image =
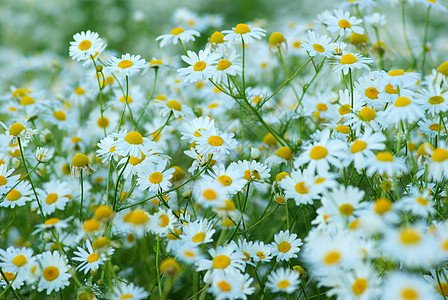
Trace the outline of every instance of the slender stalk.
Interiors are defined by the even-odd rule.
[[[158,69],[160,68],[155,68],[155,76],[152,89],[151,90],[150,94],[146,103],[144,107],[141,112],[141,113],[136,122],[134,128],[136,130],[138,125],[140,122],[149,104],[153,97],[155,90],[157,80],[158,76]]]
[[[83,221],[83,213],[82,215],[83,207],[83,200],[84,196],[83,198],[84,193],[83,192],[83,171],[81,168],[80,175],[81,192],[80,208],[79,217],[80,215],[80,220]]]
[[[91,54],[91,58],[94,65],[98,84],[99,88],[99,92],[100,108],[100,112],[103,130],[104,132],[104,134],[107,138],[106,126],[104,126],[104,120],[103,111],[104,113],[103,105],[102,92],[104,87],[102,86],[101,85],[98,75],[99,74],[100,74],[97,70],[97,66],[95,60],[95,59]],[[103,81],[104,79],[104,74],[103,76]]]
[[[161,237],[157,236],[156,257],[156,265],[157,279],[158,285],[159,295],[162,296],[162,290],[161,279],[160,275],[158,259],[159,259],[160,247],[160,238]]]
[[[424,31],[424,37],[422,45],[422,56],[423,56],[421,69],[421,73],[424,78],[425,72],[425,66],[427,50],[427,43],[429,27],[430,13],[431,6],[428,6],[426,17],[426,19]]]
[[[246,97],[246,91],[245,74],[245,44],[243,39],[241,35],[242,45],[242,85],[243,83],[242,92],[243,97],[247,100]]]
[[[128,101],[129,91],[129,79],[127,75],[126,78],[126,87],[125,102],[125,106],[124,104],[123,108],[119,122],[118,130],[119,132],[121,128],[124,115]]]
[[[16,299],[20,300],[21,299],[15,290],[12,286],[12,285],[11,281],[10,283],[6,276],[2,268],[0,266],[0,273],[5,281],[7,285],[7,288],[5,289],[5,293],[8,288],[9,287],[10,287]]]
[[[402,14],[402,23],[403,37],[404,35],[405,42],[410,53],[412,59],[412,63],[413,67],[415,67],[416,61],[415,55],[414,55],[408,38],[407,33],[406,23],[405,6],[406,0],[402,0],[401,2]]]

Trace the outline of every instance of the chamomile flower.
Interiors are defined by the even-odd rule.
[[[41,202],[42,209],[44,214],[49,214],[53,213],[57,209],[62,211],[70,200],[72,189],[67,182],[62,182],[58,180],[53,180],[43,185],[43,189],[37,189],[38,194]],[[35,208],[39,208],[38,204],[34,201],[31,205]]]
[[[448,109],[448,95],[446,92],[442,92],[440,85],[430,83],[426,89],[422,89],[417,93],[415,95],[415,100],[425,111],[430,113],[433,116],[442,112],[446,112]]]
[[[170,231],[174,230],[174,226],[178,225],[175,216],[171,211],[172,210],[168,210],[161,208],[160,208],[158,212],[153,215],[150,216],[150,230],[155,234],[162,236],[167,236],[170,232]]]
[[[197,138],[197,144],[196,148],[199,153],[204,154],[209,154],[213,155],[216,154],[220,155],[229,154],[231,150],[235,149],[237,145],[237,141],[233,138],[235,134],[231,133],[222,132],[215,128],[210,128],[210,129],[202,133],[200,137]]]
[[[87,250],[81,247],[77,247],[77,251],[74,252],[75,257],[73,257],[73,260],[81,262],[76,269],[82,271],[86,274],[92,270],[98,270],[99,268],[104,262],[107,258],[104,252],[100,253],[95,252],[90,241],[86,239],[86,244]]]
[[[391,153],[387,151],[382,151],[375,154],[377,155],[371,158],[366,166],[367,170],[367,174],[371,175],[377,172],[381,175],[385,175],[391,177],[398,174],[401,172],[407,173],[407,168],[402,157],[395,156]]]
[[[293,154],[290,148],[285,146],[278,148],[274,155],[272,155],[265,160],[265,162],[268,166],[272,166],[274,164],[288,163],[289,162],[293,159]]]
[[[150,216],[148,212],[142,209],[138,208],[137,209],[124,211],[121,213],[117,214],[114,224],[122,231],[128,232],[133,234],[139,238],[143,237],[148,230],[152,227],[150,223]]]
[[[214,127],[215,123],[215,121],[206,115],[205,117],[199,117],[184,123],[183,128],[182,135],[182,139],[189,139],[190,143],[195,141],[200,137],[202,136],[202,133]]]
[[[205,80],[211,78],[217,70],[217,64],[220,57],[219,53],[211,53],[209,48],[204,49],[206,50],[200,50],[198,54],[192,51],[188,51],[186,57],[185,55],[181,56],[182,60],[186,62],[189,66],[178,70],[179,75],[185,77],[185,82],[195,83],[200,80]]]
[[[144,68],[146,63],[144,59],[141,59],[140,55],[131,55],[129,53],[121,55],[121,58],[111,57],[107,63],[107,67],[104,70],[110,73],[115,74],[121,77],[130,76],[140,71],[140,69]]]
[[[433,201],[429,190],[425,189],[420,192],[417,188],[413,188],[410,194],[404,197],[397,202],[397,207],[405,211],[410,212],[415,215],[423,217],[427,217],[435,212],[434,206],[433,205]]]
[[[35,259],[33,256],[33,250],[30,248],[16,248],[10,245],[6,250],[0,249],[0,266],[4,271],[16,273],[20,271],[25,269],[27,266],[35,261]]]
[[[110,162],[112,159],[116,161],[119,157],[116,151],[115,139],[110,136],[108,136],[104,138],[100,140],[100,141],[97,145],[99,149],[96,151],[98,159],[99,157],[103,163]]]
[[[276,258],[277,262],[285,260],[285,261],[289,261],[292,257],[293,258],[297,257],[297,253],[301,250],[299,247],[303,244],[300,238],[297,238],[297,235],[294,233],[290,234],[288,229],[287,231],[281,231],[274,236],[274,242],[271,243],[272,249],[272,253]]]
[[[197,200],[198,204],[200,204],[204,207],[225,207],[225,200],[227,200],[227,192],[225,188],[217,184],[213,181],[207,181],[209,180],[200,182],[200,186],[196,188]]]
[[[96,56],[103,51],[106,45],[99,36],[99,34],[95,32],[89,31],[78,33],[73,36],[74,41],[70,42],[69,55],[75,60],[80,61],[89,59],[92,56]]]
[[[21,181],[17,186],[12,189],[8,190],[8,191],[2,202],[0,202],[0,206],[3,207],[8,207],[13,208],[16,206],[23,206],[27,203],[25,202],[32,200],[31,196],[32,198],[33,193],[31,189],[31,184],[26,181]]]
[[[333,70],[337,72],[341,72],[345,75],[349,74],[349,70],[353,71],[357,69],[364,69],[368,70],[370,69],[369,64],[373,64],[373,59],[364,57],[359,54],[353,53],[344,53],[339,59],[338,57],[339,61],[332,63],[333,67]]]
[[[179,247],[174,247],[173,250],[175,252],[176,256],[179,260],[189,264],[193,264],[197,262],[199,260],[204,259],[200,250],[196,245],[197,244],[188,243],[184,243],[186,244],[183,244]]]
[[[164,159],[159,159],[156,163],[152,164],[146,164],[142,165],[138,172],[138,182],[140,190],[146,190],[152,192],[158,192],[166,190],[171,186],[171,179],[175,170],[174,168],[166,169],[168,161]]]
[[[305,204],[312,204],[314,200],[319,198],[317,189],[315,187],[314,180],[315,182],[314,174],[310,174],[306,168],[303,172],[299,169],[297,171],[293,171],[289,176],[287,176],[280,181],[280,186],[285,192],[285,196],[290,199],[294,199],[296,205]]]
[[[363,168],[367,165],[367,161],[375,155],[372,151],[384,150],[385,148],[384,142],[386,141],[386,137],[380,132],[373,133],[372,129],[368,127],[365,130],[364,134],[356,139],[353,143],[350,144],[350,151],[353,157],[354,162],[355,166],[358,170]]]
[[[174,118],[178,118],[180,117],[188,119],[194,117],[194,114],[191,108],[177,100],[170,100],[166,101],[158,100],[156,101],[155,102],[156,106],[160,108],[160,116],[165,117],[169,116],[169,114],[173,114]]]
[[[232,272],[228,274],[221,273],[214,276],[211,286],[208,290],[214,295],[214,299],[220,299],[218,300],[227,299],[244,299],[245,297],[244,293],[242,293],[242,284],[238,278],[239,272]]]
[[[301,281],[299,278],[299,273],[295,271],[288,269],[283,268],[279,268],[272,273],[268,275],[268,280],[267,285],[273,293],[283,292],[291,294],[297,289]]]
[[[133,156],[139,159],[142,158],[143,154],[148,154],[151,149],[157,149],[157,145],[151,141],[147,138],[142,136],[139,132],[135,131],[128,132],[126,131],[114,133],[109,136],[113,137],[118,139],[114,142],[114,146],[116,150],[118,155],[125,156]]]
[[[383,85],[383,81],[377,79],[372,76],[364,76],[359,78],[357,82],[355,82],[355,87],[356,91],[360,94],[365,103],[370,107],[376,108],[380,108],[384,106],[387,102],[383,95],[385,87]]]
[[[361,26],[355,26],[363,22],[362,20],[350,15],[350,12],[346,11],[338,10],[333,10],[335,16],[327,16],[324,22],[327,26],[327,30],[331,32],[337,32],[340,36],[344,36],[346,33],[350,33],[354,32],[360,34],[364,34],[364,30]]]
[[[17,182],[20,176],[21,175],[12,175],[12,174],[15,170],[14,168],[10,168],[9,171],[6,164],[1,164],[0,167],[0,192],[1,196],[4,193],[8,192]]]
[[[127,284],[123,282],[117,282],[114,286],[110,300],[119,300],[123,299],[136,300],[141,300],[146,299],[149,295],[149,293],[144,290],[144,288],[134,285],[133,283]]]
[[[213,228],[213,223],[205,219],[200,219],[202,220],[198,220],[191,222],[186,225],[182,227],[182,235],[179,236],[181,239],[187,242],[191,242],[198,245],[205,243],[209,243],[213,241],[212,237],[215,231]]]
[[[228,190],[229,194],[233,195],[239,191],[241,191],[247,182],[243,177],[245,173],[239,168],[234,165],[230,165],[227,169],[223,166],[213,166],[213,172],[210,172],[206,175],[204,175],[204,179],[213,179],[219,182],[224,188]]]
[[[272,249],[271,245],[270,245],[260,241],[261,242],[255,242],[252,246],[253,252],[255,252],[255,256],[254,254],[253,257],[254,262],[270,262],[274,255],[273,256]]]
[[[248,182],[253,182],[257,184],[262,182],[270,178],[270,168],[264,164],[261,163],[254,160],[250,161],[244,160],[245,161],[232,162],[230,166],[236,167],[242,170],[244,173],[243,179],[244,179]]]
[[[330,46],[331,38],[326,35],[323,35],[317,34],[313,31],[309,30],[308,33],[308,38],[304,39],[302,44],[301,45],[309,54],[309,55],[313,57],[317,55],[322,55],[330,58],[330,54],[329,50]]]
[[[57,292],[69,285],[70,281],[71,274],[68,272],[70,267],[67,263],[67,260],[65,256],[61,256],[58,251],[52,252],[48,251],[41,254],[38,259],[40,264],[42,273],[37,287],[38,292],[46,290],[47,295],[50,295],[53,291]]]
[[[445,144],[441,143],[438,148],[432,149],[429,146],[425,147],[426,152],[431,156],[428,169],[430,174],[435,181],[440,181],[444,178],[448,178],[448,151]]]
[[[218,84],[227,79],[227,76],[233,76],[241,74],[242,70],[241,62],[238,55],[233,51],[227,55],[223,55],[223,57],[217,62],[216,66],[216,70],[214,73],[212,78],[215,83]]]
[[[33,135],[37,134],[38,130],[30,128],[28,128],[22,124],[17,122],[8,127],[3,123],[1,121],[0,124],[3,128],[7,130],[7,135],[8,139],[7,143],[10,143],[17,144],[17,138],[20,138],[22,142],[25,141],[32,141],[33,139]]]
[[[397,123],[400,121],[406,121],[410,123],[415,121],[423,116],[423,112],[422,112],[420,107],[413,99],[409,97],[402,96],[397,98],[393,104],[389,106],[385,111],[385,119],[392,123]]]
[[[437,299],[437,296],[434,291],[428,283],[426,283],[423,277],[417,275],[402,273],[397,271],[391,273],[386,277],[384,281],[385,283],[383,289],[381,300],[387,300],[391,299],[398,300],[407,300],[411,299],[416,300],[428,300]]]
[[[46,220],[45,220],[43,224],[38,224],[36,227],[38,228],[32,233],[35,234],[48,229],[54,229],[59,232],[68,227],[68,221],[72,219],[74,217],[68,217],[68,218],[64,220],[60,220],[59,218],[50,218]]]
[[[446,133],[447,135],[446,129],[443,124],[448,122],[448,118],[444,118],[443,121],[439,119],[429,119],[423,118],[416,124],[418,125],[421,132],[422,133],[429,137],[433,138],[437,136],[446,136]]]
[[[246,44],[250,44],[260,39],[266,35],[266,30],[262,29],[263,28],[254,27],[244,23],[240,23],[235,27],[230,30],[225,30],[221,32],[225,35],[224,40],[233,43],[241,43],[241,41]]]
[[[406,87],[414,85],[418,81],[420,80],[420,74],[413,72],[406,72],[402,69],[393,69],[388,72],[386,78],[385,76],[385,80],[393,86],[395,87],[399,86],[402,87]]]
[[[344,224],[347,220],[353,216],[356,210],[365,206],[360,202],[363,198],[365,193],[361,190],[352,186],[346,187],[340,187],[333,190],[321,199],[323,207],[327,208],[328,219],[339,223]]]
[[[199,37],[200,35],[199,31],[193,30],[185,30],[181,27],[171,29],[170,34],[167,34],[156,37],[156,41],[161,41],[160,43],[160,47],[164,48],[163,47],[169,44],[173,44],[176,45],[179,41],[183,43],[190,41],[194,41],[195,37]]]

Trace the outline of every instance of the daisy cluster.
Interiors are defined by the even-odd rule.
[[[0,298],[109,299],[311,299],[321,297],[346,300],[417,300],[448,299],[448,217],[446,186],[448,175],[447,115],[448,107],[448,63],[445,51],[430,47],[432,15],[440,18],[447,9],[435,0],[394,1],[357,0],[344,3],[317,16],[310,24],[292,22],[269,26],[261,20],[224,27],[221,16],[200,16],[183,8],[176,11],[173,25],[156,38],[161,55],[120,54],[108,48],[105,38],[91,30],[76,33],[68,46],[69,62],[53,55],[59,67],[57,72],[44,64],[22,69],[0,93],[0,289]],[[427,22],[409,38],[406,23],[407,10],[424,10]],[[390,19],[380,13],[387,10],[393,12]]]

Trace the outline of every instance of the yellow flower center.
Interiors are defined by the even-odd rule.
[[[127,103],[131,104],[132,102],[133,104],[133,100],[131,96],[129,94],[127,97]],[[126,97],[124,94],[122,97],[121,95],[120,102],[122,103],[126,103]]]
[[[71,139],[71,143],[78,143],[82,141],[82,139],[80,137],[76,136]]]
[[[356,55],[350,54],[346,54],[341,57],[340,62],[342,64],[353,64],[357,62],[358,61],[356,57],[354,56]]]
[[[12,261],[13,264],[18,267],[21,267],[27,263],[27,259],[24,255],[20,254],[15,257],[14,258]]]
[[[35,103],[34,99],[31,97],[29,96],[25,96],[21,99],[20,104],[20,105],[24,106],[28,105],[31,105]]]
[[[279,287],[277,288],[284,289],[285,289],[289,287],[290,286],[290,282],[287,280],[282,280],[280,281],[279,281],[277,285]]]
[[[376,157],[378,161],[389,162],[394,161],[394,159],[393,154],[392,154],[389,152],[378,152],[376,156]]]
[[[346,20],[345,19],[341,19],[338,23],[338,26],[344,29],[349,28],[351,28],[351,23],[350,23]]]
[[[232,291],[231,290],[231,286],[228,282],[224,281],[220,281],[217,285],[221,291],[226,292]]]
[[[271,47],[277,47],[279,46],[286,41],[286,40],[283,34],[279,32],[274,32],[270,35],[269,39],[269,43]]]
[[[199,243],[204,241],[206,236],[204,232],[202,232],[195,234],[193,237],[193,242],[195,243]]]
[[[130,157],[129,162],[130,164],[135,166],[136,165],[140,164],[144,159],[145,161],[146,155],[142,153],[144,152],[141,152],[141,156],[142,156],[140,159],[136,157],[132,156]]]
[[[375,201],[374,208],[375,213],[382,215],[391,210],[392,208],[392,203],[389,199],[385,198],[380,198]]]
[[[400,239],[403,244],[410,245],[417,244],[420,240],[420,234],[414,230],[410,228],[406,229],[403,229],[400,234]]]
[[[368,98],[373,100],[378,98],[379,91],[374,87],[368,87],[365,91],[365,96]]]
[[[169,224],[170,219],[169,218],[166,214],[162,214],[159,218],[159,226],[164,227],[168,226]]]
[[[216,199],[218,195],[217,194],[214,190],[210,189],[207,189],[203,191],[203,197],[208,200],[211,201],[217,200]]]
[[[120,299],[131,299],[135,296],[132,294],[125,294],[121,296],[120,295]]]
[[[321,146],[316,146],[312,148],[310,152],[310,158],[314,160],[319,160],[324,158],[328,155],[328,151],[325,147]]]
[[[163,64],[162,60],[151,60],[149,64],[151,65],[149,66],[154,66],[163,65]]]
[[[211,36],[209,42],[212,43],[217,44],[224,43],[224,34],[221,33],[221,32],[215,31]]]
[[[6,199],[9,201],[16,201],[21,198],[21,194],[18,190],[14,189],[12,190],[7,194]]]
[[[250,27],[247,25],[243,23],[238,24],[235,28],[234,31],[234,32],[238,34],[245,34],[250,32]]]
[[[1,175],[0,176],[0,186],[2,186],[6,184],[7,182],[7,180],[5,176]]]
[[[409,105],[410,103],[411,105],[411,100],[409,98],[405,97],[398,97],[395,102],[394,105],[394,106],[399,107],[404,107]]]
[[[433,96],[429,98],[428,101],[431,105],[435,105],[443,103],[446,100],[443,97],[439,96]]]
[[[400,69],[395,69],[397,70],[390,70],[388,73],[389,76],[399,76],[404,75],[404,70]]]
[[[325,49],[322,45],[318,44],[313,44],[313,49],[318,52],[321,53],[325,51]]]
[[[444,282],[441,282],[437,287],[439,294],[442,295],[444,294],[445,296],[448,295],[448,284]]]
[[[141,134],[136,131],[132,131],[132,132],[127,133],[125,137],[125,141],[129,143],[129,144],[138,145],[142,144],[143,142],[143,138]]]
[[[84,51],[88,50],[88,48],[89,50],[92,44],[91,41],[87,40],[84,40],[78,44],[80,45],[78,46],[79,50]]]
[[[390,83],[388,84],[387,84],[385,88],[385,92],[389,94],[398,94],[398,89],[393,88],[393,87]]]
[[[72,166],[77,167],[84,167],[88,165],[89,165],[90,161],[88,157],[84,154],[83,153],[79,153],[75,155],[72,160]]]
[[[50,193],[46,198],[45,203],[46,201],[46,204],[50,205],[54,203],[58,200],[58,194],[54,193]]]
[[[437,72],[438,72],[446,76],[448,76],[448,61],[444,62],[438,67]]]
[[[305,184],[305,182],[299,182],[295,185],[295,189],[297,193],[302,194],[306,194],[310,191],[309,190]]]
[[[226,175],[222,175],[217,178],[217,179],[222,185],[226,186],[230,186],[232,182],[232,179],[228,176]]]
[[[26,131],[26,130],[25,126],[19,123],[14,123],[9,129],[9,134],[13,136],[19,136],[19,135],[22,131]]]
[[[230,61],[226,59],[223,59],[219,61],[217,65],[217,70],[225,70],[231,66],[232,65]]]
[[[324,258],[324,263],[331,265],[334,264],[338,263],[340,261],[341,257],[340,253],[336,251],[332,251],[328,253],[327,253]]]
[[[376,117],[376,112],[372,109],[368,107],[363,107],[359,113],[359,119],[367,122],[375,119]]]
[[[286,160],[290,160],[294,157],[293,156],[291,149],[288,147],[280,147],[276,152],[276,156],[277,156]]]
[[[99,255],[96,253],[94,252],[87,257],[87,261],[90,263],[96,262],[99,258]]]
[[[207,141],[208,141],[209,144],[216,147],[221,146],[224,144],[224,140],[219,136],[213,135],[214,136],[210,136]]]
[[[109,124],[109,121],[107,117],[103,117],[103,120],[100,116],[97,121],[97,125],[101,128],[107,128]]]
[[[217,255],[213,260],[213,268],[216,269],[223,269],[227,268],[230,264],[231,262],[229,257],[225,255]]]
[[[326,111],[328,110],[328,106],[325,104],[323,103],[319,103],[316,105],[316,109],[320,111]]]
[[[428,200],[422,197],[417,197],[416,200],[420,205],[425,206],[428,204]]]
[[[353,214],[354,208],[351,204],[346,203],[339,206],[339,212],[342,214],[340,215],[351,216]]]
[[[287,253],[291,248],[290,242],[289,244],[287,241],[282,241],[282,242],[278,244],[278,250],[283,253]]]
[[[362,278],[357,278],[352,285],[352,290],[354,294],[359,296],[360,295],[364,293],[368,286],[368,283],[366,279]]]
[[[435,149],[432,155],[432,160],[438,162],[442,162],[448,159],[448,151],[442,148],[438,148],[436,149]]]
[[[87,232],[94,232],[99,229],[100,225],[100,224],[97,220],[93,219],[88,219],[90,220],[85,221],[83,225],[83,229]]]
[[[348,104],[344,104],[346,105],[342,105],[338,110],[338,111],[340,115],[344,115],[350,113],[351,111],[351,106]]]
[[[166,103],[166,104],[168,108],[178,111],[182,111],[182,106],[178,101],[174,100],[171,100]]]
[[[60,121],[64,121],[66,120],[66,116],[65,112],[61,111],[55,111],[53,114],[53,115],[56,119]]]
[[[133,64],[134,63],[130,60],[123,60],[119,62],[118,65],[119,68],[124,69],[131,67]]]
[[[49,226],[56,224],[60,221],[59,220],[58,218],[51,218],[47,220],[44,223],[44,225]]]
[[[137,210],[133,212],[132,212],[129,218],[129,222],[135,225],[138,225],[145,224],[149,219],[146,213],[142,210]]]
[[[59,269],[53,266],[48,266],[50,267],[45,268],[43,272],[43,277],[48,281],[52,281],[58,278],[59,274]]]
[[[261,259],[265,259],[267,257],[263,254],[265,253],[261,251],[259,251],[255,254]]]
[[[367,145],[364,141],[360,140],[358,140],[353,143],[350,149],[351,152],[353,153],[357,153],[363,151],[367,146]]]
[[[171,30],[170,34],[173,35],[178,35],[184,32],[184,29],[181,27],[177,27],[179,28],[175,28]]]
[[[410,287],[405,289],[404,289],[401,294],[402,298],[406,300],[415,300],[419,299],[419,295],[417,291],[414,289]]]
[[[278,174],[277,173],[276,179],[275,181],[279,182],[285,178],[286,176],[290,176],[290,174],[286,172],[282,172]]]
[[[199,61],[195,63],[193,67],[194,71],[203,71],[206,67],[206,63],[203,61]]]
[[[149,177],[149,181],[154,184],[158,184],[162,182],[163,178],[163,174],[160,172],[156,172],[152,173]]]
[[[350,127],[343,125],[339,125],[334,129],[338,132],[345,134],[349,134],[350,132]]]

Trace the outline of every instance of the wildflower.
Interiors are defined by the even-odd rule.
[[[199,50],[199,55],[192,51],[187,51],[187,56],[183,55],[181,58],[189,65],[188,67],[179,69],[178,72],[180,76],[185,76],[185,82],[195,83],[197,81],[211,78],[217,69],[217,64],[220,57],[219,53],[210,53],[209,49]]]
[[[39,293],[40,292],[45,289],[48,296],[54,291],[58,292],[70,284],[69,279],[72,275],[68,273],[70,266],[67,264],[67,260],[65,256],[61,256],[57,251],[52,252],[46,251],[39,256],[39,260],[42,270],[42,275],[38,283],[37,289]]]
[[[326,35],[321,35],[317,34],[313,31],[309,30],[308,32],[308,36],[307,38],[303,40],[302,46],[309,54],[309,55],[313,57],[317,55],[322,55],[328,57],[330,56],[330,51],[329,53],[331,38]]]
[[[32,192],[30,183],[26,181],[22,181],[18,183],[18,185],[8,191],[6,195],[1,198],[4,198],[2,202],[0,202],[0,206],[3,207],[8,207],[13,208],[16,206],[23,206],[27,203],[25,202],[32,200],[31,196],[32,196],[33,192]]]
[[[294,271],[289,269],[279,268],[272,273],[268,275],[268,281],[267,285],[273,293],[282,292],[286,293],[291,294],[297,289],[300,283],[299,274]]]
[[[329,16],[326,18],[324,23],[328,26],[327,30],[331,32],[337,32],[340,36],[344,36],[346,33],[350,33],[354,32],[359,34],[363,34],[364,32],[363,28],[355,25],[362,23],[362,20],[350,15],[350,12],[339,10],[333,10],[335,16]]]
[[[71,194],[72,190],[68,183],[57,180],[53,180],[43,185],[43,189],[38,188],[37,191],[41,202],[42,212],[44,215],[50,214],[56,211],[56,209],[63,210],[72,197]],[[35,202],[31,205],[35,208],[39,208],[38,204]]]
[[[107,258],[104,253],[99,253],[95,252],[90,241],[88,239],[86,242],[87,251],[81,247],[77,247],[77,251],[74,252],[75,258],[74,256],[73,260],[81,262],[77,268],[80,271],[84,271],[85,274],[93,270],[98,270],[100,265],[102,265]]]
[[[166,101],[158,100],[155,102],[157,107],[161,108],[160,112],[160,116],[165,117],[169,116],[169,114],[173,114],[174,118],[179,118],[179,117],[188,119],[193,117],[194,115],[192,109],[188,106],[184,104],[183,104],[177,100],[170,100]]]
[[[151,150],[158,149],[154,142],[151,141],[147,138],[142,136],[139,132],[135,131],[127,132],[126,130],[123,132],[119,132],[111,134],[110,136],[118,139],[113,144],[118,155],[125,156],[131,156],[141,159],[143,155],[149,155]]]
[[[353,157],[354,162],[356,169],[362,169],[366,166],[368,161],[375,155],[372,151],[384,150],[385,148],[384,142],[386,141],[386,137],[380,132],[373,133],[370,127],[365,129],[364,135],[357,138],[350,146],[350,151]]]
[[[94,171],[91,167],[89,158],[84,154],[82,153],[77,153],[73,158],[70,167],[72,175],[76,175],[75,174],[79,177],[82,171],[85,171],[85,174],[88,175]]]
[[[277,262],[285,260],[288,261],[292,258],[298,257],[296,253],[300,251],[299,247],[303,244],[300,238],[297,238],[297,234],[290,234],[288,229],[287,231],[281,231],[274,236],[274,242],[272,242],[272,254],[277,257]]]
[[[230,30],[225,30],[221,32],[225,35],[224,40],[231,43],[244,42],[245,44],[249,44],[253,43],[256,39],[260,39],[265,36],[266,30],[257,27],[253,27],[244,23],[240,23],[235,27]]]
[[[140,71],[140,69],[144,68],[146,63],[145,59],[141,59],[140,55],[131,55],[128,53],[121,56],[121,58],[111,57],[107,63],[106,71],[113,74],[117,73],[119,77],[130,76]]]
[[[213,223],[208,221],[205,219],[198,220],[191,222],[186,225],[182,227],[182,235],[178,236],[185,241],[191,242],[198,245],[212,242],[213,241],[212,237],[215,231],[213,228]]]
[[[368,161],[367,168],[367,175],[371,175],[377,172],[381,175],[385,175],[391,177],[401,172],[407,172],[407,169],[402,158],[395,156],[391,153],[387,151],[382,151],[377,153],[375,157]]]
[[[110,299],[115,300],[126,299],[141,300],[146,299],[149,295],[149,293],[145,291],[142,287],[135,286],[133,283],[127,284],[123,282],[117,282],[114,286],[111,297]]]
[[[22,124],[17,122],[13,124],[8,128],[5,124],[0,122],[0,126],[1,124],[7,131],[8,136],[8,140],[7,143],[10,143],[17,144],[17,138],[20,138],[22,142],[25,141],[32,141],[33,139],[33,135],[37,134],[38,132],[39,131],[31,128],[27,128]]]
[[[228,150],[232,150],[237,146],[237,141],[233,138],[234,134],[230,133],[220,132],[217,128],[212,128],[200,134],[202,135],[197,139],[197,144],[196,148],[199,153],[204,154],[212,154],[210,155],[219,154],[228,154],[231,152]]]
[[[7,250],[0,249],[0,266],[4,271],[16,273],[20,271],[25,269],[28,265],[33,263],[36,260],[33,256],[33,250],[30,248],[15,248],[11,246],[6,249]]]
[[[75,60],[80,61],[90,59],[91,56],[95,57],[105,49],[106,45],[99,36],[98,33],[89,30],[86,32],[82,31],[81,33],[78,33],[73,36],[74,42],[70,42],[69,55]]]
[[[285,196],[290,199],[295,199],[296,205],[305,204],[312,204],[314,200],[319,198],[314,182],[315,180],[314,176],[308,172],[308,169],[304,170],[303,172],[299,170],[291,172],[290,176],[286,176],[282,179],[279,186],[285,190]]]
[[[406,121],[410,123],[413,122],[423,116],[423,113],[420,108],[413,99],[408,97],[403,96],[397,98],[393,104],[389,106],[385,112],[385,119],[392,123],[397,123],[400,121]]]
[[[239,56],[233,51],[227,55],[223,55],[223,57],[218,61],[216,66],[216,70],[213,75],[212,79],[213,79],[214,83],[218,84],[226,80],[228,76],[233,76],[238,75],[242,73],[242,68],[240,60],[238,58]]]
[[[389,299],[406,300],[413,299],[417,300],[432,299],[436,299],[437,297],[435,293],[431,288],[424,280],[423,278],[417,275],[402,273],[397,271],[389,274],[384,280],[385,284],[383,290],[382,299]]]
[[[370,69],[369,64],[373,63],[373,59],[369,58],[362,57],[360,54],[346,53],[341,56],[338,62],[333,63],[333,70],[337,72],[343,71],[341,72],[345,75],[347,75],[349,71],[349,70],[364,69],[368,70]]]
[[[168,189],[171,185],[170,179],[171,179],[175,170],[172,168],[166,170],[167,161],[163,159],[159,159],[158,163],[152,164],[146,164],[141,167],[138,172],[138,181],[140,189],[145,190],[152,192],[158,192],[163,191]]]
[[[201,36],[199,32],[195,30],[185,30],[181,27],[171,29],[170,34],[168,34],[162,35],[156,38],[156,42],[157,41],[161,40],[160,45],[162,48],[168,44],[172,44],[176,45],[179,41],[183,43],[190,41],[194,41],[195,40],[195,36],[197,37]]]
[[[46,163],[53,157],[54,153],[54,149],[49,149],[45,148],[39,147],[36,149],[35,156],[36,160],[41,163]]]

